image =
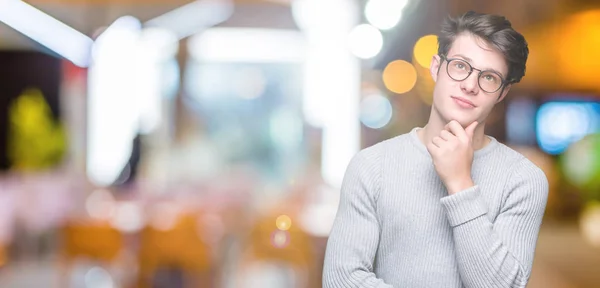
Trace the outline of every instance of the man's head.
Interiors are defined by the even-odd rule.
[[[455,120],[465,126],[476,120],[482,124],[497,103],[504,99],[513,83],[518,83],[525,74],[525,67],[529,51],[526,41],[522,35],[513,29],[510,22],[502,16],[468,12],[458,17],[446,19],[438,37],[438,55],[434,55],[430,70],[435,83],[432,112],[444,122]]]

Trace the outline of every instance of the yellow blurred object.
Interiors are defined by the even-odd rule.
[[[288,217],[292,223],[296,217],[296,213],[290,213],[289,211],[284,214],[279,211],[263,214],[252,227],[249,236],[245,241],[243,245],[243,256],[239,264],[238,272],[241,275],[247,275],[255,265],[266,265],[270,264],[288,268],[294,273],[295,287],[318,287],[316,283],[319,282],[320,273],[316,259],[316,252],[313,246],[311,237],[297,225],[290,225],[287,230],[280,230],[278,219],[284,215]],[[241,287],[248,276],[239,276],[241,282],[235,287]]]
[[[59,280],[59,287],[68,287],[71,270],[74,262],[81,259],[90,260],[97,262],[102,266],[109,266],[117,263],[121,260],[120,256],[124,250],[124,236],[107,222],[94,222],[92,221],[80,222],[70,221],[61,229],[62,241],[61,258]]]
[[[138,260],[140,271],[140,286],[144,287],[159,268],[164,267],[178,267],[185,271],[196,274],[203,273],[210,271],[212,263],[211,247],[200,237],[200,233],[211,233],[201,226],[198,220],[198,215],[189,213],[179,215],[173,226],[168,229],[158,229],[150,225],[146,226],[142,231],[140,237],[140,247]]]
[[[438,37],[435,35],[427,35],[420,38],[416,43],[413,50],[413,56],[415,60],[415,65],[419,65],[422,67],[429,69],[430,65],[431,65],[432,57],[437,54],[438,50]]]
[[[559,71],[561,78],[568,81],[574,81],[582,86],[600,88],[596,73],[600,70],[600,59],[594,57],[600,49],[600,10],[591,10],[575,14],[567,19],[566,23],[561,24],[563,34],[561,41],[553,41],[553,46],[557,48],[559,58],[557,60],[561,63]]]
[[[435,35],[427,35],[420,38],[416,43],[413,50],[413,55],[412,62],[415,68],[417,76],[415,91],[422,102],[428,105],[432,105],[433,99],[433,91],[435,84],[430,72],[430,68],[433,56],[437,54],[438,50],[438,37]]]
[[[289,216],[285,215],[280,215],[282,216],[277,217],[276,221],[276,225],[278,229],[284,231],[288,230],[291,226],[292,224],[291,219]]]
[[[54,121],[52,115],[50,108],[46,102],[40,90],[36,89],[26,89],[14,102],[11,106],[9,112],[10,121],[8,155],[13,165],[14,169],[24,171],[38,170],[48,168],[58,164],[62,158],[66,148],[66,143],[65,134],[62,126]]]
[[[6,246],[2,244],[1,246],[0,244],[0,267],[4,267],[6,264],[8,259],[6,251]]]
[[[314,257],[315,253],[310,236],[297,225],[289,225],[287,230],[280,229],[277,220],[283,214],[279,213],[275,213],[260,219],[252,229],[247,247],[249,248],[250,256],[255,260],[261,261],[284,262],[299,268],[308,268],[314,265]],[[289,218],[291,223],[293,217],[283,215]]]
[[[541,86],[549,90],[555,90],[600,91],[600,84],[596,75],[600,68],[600,58],[595,56],[600,49],[600,8],[576,13],[550,23],[546,23],[524,30],[523,34],[528,41],[530,51],[526,75],[523,79],[523,86],[538,90]]]
[[[73,222],[69,223],[64,227],[62,232],[63,238],[63,255],[67,261],[71,261],[77,258],[87,258],[100,261],[107,262],[115,261],[124,248],[124,237],[118,230],[114,228],[107,222],[91,222],[77,223]]]
[[[414,66],[410,63],[406,61],[402,60],[396,60],[389,63],[384,70],[382,76],[383,82],[387,89],[394,93],[401,94],[408,92],[414,87],[417,80],[417,73]]]

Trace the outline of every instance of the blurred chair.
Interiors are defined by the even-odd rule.
[[[239,281],[246,283],[253,280],[242,279],[250,274],[246,271],[253,271],[252,274],[256,274],[257,265],[264,268],[265,275],[273,275],[275,272],[283,275],[274,277],[276,282],[282,277],[293,283],[282,283],[281,287],[310,287],[316,272],[315,253],[311,237],[304,231],[293,221],[298,217],[293,217],[286,216],[282,213],[271,213],[260,218],[252,228],[246,243],[244,245],[243,258],[240,264],[241,273]],[[280,268],[276,271],[269,268],[273,264],[278,264],[279,267],[288,267],[294,272],[293,276],[287,275],[290,271]]]
[[[111,266],[117,263],[125,247],[124,235],[118,230],[114,228],[107,222],[86,221],[84,222],[67,222],[61,231],[62,237],[60,287],[68,287],[69,276],[76,260],[90,260],[98,263],[104,266]]]
[[[185,287],[213,287],[213,281],[211,272],[213,268],[212,263],[211,249],[201,237],[200,233],[208,233],[198,221],[198,215],[194,213],[185,213],[178,216],[171,227],[167,227],[167,229],[158,229],[152,225],[148,225],[141,231],[139,252],[138,257],[139,264],[138,287],[150,287],[157,272],[163,269],[176,269],[185,273]]]
[[[0,242],[0,269],[6,266],[8,261],[7,249],[7,245],[3,243]]]

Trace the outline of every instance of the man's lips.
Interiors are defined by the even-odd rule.
[[[452,96],[450,97],[457,101],[461,102],[467,105],[469,105],[474,108],[475,107],[476,107],[474,103],[464,98],[455,96]]]

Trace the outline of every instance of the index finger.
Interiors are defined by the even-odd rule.
[[[459,122],[455,120],[451,120],[444,128],[453,134],[460,139],[464,140],[468,139],[468,137],[465,130]]]

